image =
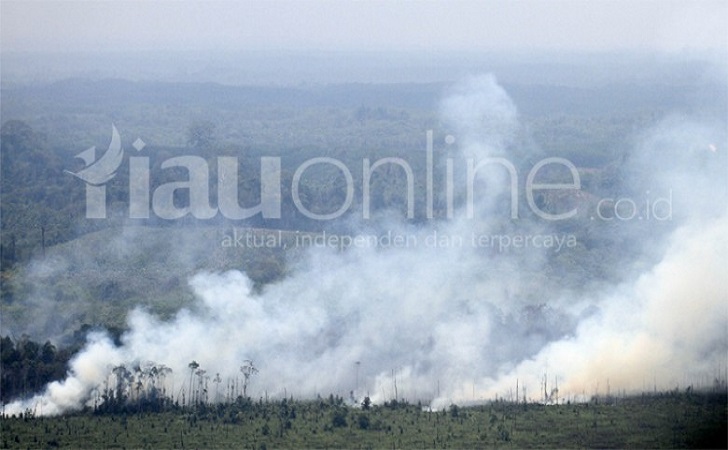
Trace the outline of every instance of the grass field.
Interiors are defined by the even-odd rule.
[[[121,414],[95,414],[91,411],[56,417],[4,417],[2,421],[2,448],[246,448],[250,449],[281,448],[628,448],[727,448],[726,393],[668,393],[554,406],[497,402],[479,406],[451,407],[448,411],[430,412],[417,405],[395,402],[366,409],[346,406],[341,398],[312,401],[285,400],[212,406],[202,405],[194,410],[174,410],[156,413],[128,412]]]

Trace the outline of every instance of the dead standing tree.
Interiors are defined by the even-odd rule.
[[[222,381],[222,379],[220,375],[220,373],[216,373],[216,374],[212,381],[215,383],[215,403],[219,403],[220,399],[219,400],[218,388],[219,390],[219,385]]]
[[[130,371],[122,364],[121,365],[114,367],[112,371],[116,378],[116,391],[114,397],[116,402],[120,404],[126,402],[126,393],[128,389],[127,388],[131,383],[132,375]]]
[[[210,378],[206,376],[207,371],[202,369],[198,369],[195,374],[198,378],[198,388],[196,392],[196,403],[207,403],[207,391],[208,393],[207,384],[207,380]]]
[[[192,362],[188,364],[188,368],[189,367],[191,371],[190,376],[190,382],[188,394],[188,405],[193,405],[192,396],[193,389],[192,389],[195,370],[199,368],[199,363],[197,363],[194,359]]]
[[[258,373],[258,369],[254,365],[252,360],[245,360],[243,365],[239,368],[244,377],[243,384],[243,397],[247,399],[247,389],[250,379],[251,375]]]

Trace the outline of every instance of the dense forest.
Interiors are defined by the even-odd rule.
[[[65,376],[70,357],[79,347],[66,347],[60,350],[48,340],[42,344],[33,341],[26,336],[16,341],[6,335],[0,341],[0,358],[3,370],[0,376],[0,393],[2,397],[0,401],[6,403],[15,398],[24,397],[43,388],[49,382],[61,379]]]

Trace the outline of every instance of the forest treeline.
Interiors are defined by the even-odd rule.
[[[56,418],[43,417],[38,405],[30,405],[22,414],[2,415],[2,448],[31,447],[63,447],[153,444],[161,449],[190,445],[226,447],[246,442],[254,447],[376,445],[390,443],[398,447],[441,446],[515,445],[519,447],[580,445],[631,448],[656,447],[713,448],[724,447],[726,440],[726,384],[716,379],[714,386],[696,390],[692,387],[627,396],[621,393],[593,396],[590,400],[573,403],[566,399],[548,405],[537,400],[497,398],[477,406],[450,405],[444,411],[433,410],[421,402],[411,403],[406,398],[394,398],[375,405],[368,395],[351,393],[349,398],[331,395],[304,400],[286,396],[269,399],[267,394],[252,399],[246,387],[257,379],[271,374],[260,374],[251,360],[242,361],[238,377],[231,378],[209,373],[195,361],[191,361],[181,383],[172,392],[166,380],[175,374],[163,364],[151,362],[113,367],[105,381],[93,390],[93,394],[82,410]],[[38,343],[25,336],[15,340],[6,335],[0,341],[3,371],[1,389],[3,403],[14,397],[25,397],[45,384],[61,378],[73,353],[74,348],[58,349],[50,342]]]
[[[2,369],[0,376],[0,402],[7,403],[13,399],[25,397],[42,390],[47,383],[65,378],[70,358],[78,348],[73,346],[58,348],[49,341],[42,343],[36,342],[25,336],[15,340],[8,336],[0,338],[0,362]]]
[[[48,340],[40,343],[26,334],[15,338],[7,334],[0,339],[0,403],[7,403],[13,400],[28,397],[41,391],[49,382],[62,380],[66,378],[70,360],[82,348],[86,341],[86,335],[95,328],[90,325],[86,324],[73,332],[68,341],[59,346]],[[119,344],[122,330],[114,327],[108,327],[107,331],[114,341]]]

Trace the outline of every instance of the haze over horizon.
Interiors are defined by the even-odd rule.
[[[85,52],[132,50],[251,50],[448,51],[549,50],[591,52],[631,50],[660,52],[709,51],[725,52],[728,47],[728,4],[720,1],[666,2],[647,1],[627,2],[604,1],[582,2],[567,0],[552,2],[533,0],[518,2],[499,1],[486,3],[471,1],[443,2],[420,1],[404,2],[365,1],[361,2],[340,2],[328,0],[305,2],[282,0],[267,2],[198,1],[162,2],[26,1],[2,0],[2,51]]]
[[[216,0],[210,1],[114,2],[45,0],[31,1],[1,0],[0,5],[0,47],[3,84],[46,82],[74,77],[237,84],[276,84],[368,82],[453,82],[475,73],[494,72],[505,82],[567,84],[620,79],[626,77],[641,79],[661,78],[661,73],[673,72],[674,63],[708,62],[717,79],[725,78],[728,49],[728,4],[719,1],[671,2],[556,1],[436,2],[432,1],[388,2],[379,1],[341,2],[326,0],[299,2],[288,0],[263,2]],[[543,68],[556,63],[560,72]]]

